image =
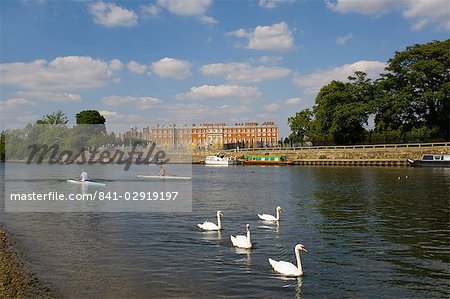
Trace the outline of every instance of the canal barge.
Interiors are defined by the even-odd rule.
[[[261,156],[255,155],[257,156],[248,156],[244,157],[239,160],[241,164],[248,165],[294,165],[294,161],[289,160],[284,157],[280,156],[271,156],[269,155]]]
[[[450,167],[450,155],[432,154],[424,154],[420,160],[418,160],[408,159],[408,166],[417,167]]]

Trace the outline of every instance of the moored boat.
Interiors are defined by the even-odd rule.
[[[450,167],[450,155],[432,154],[426,154],[422,156],[420,160],[418,160],[408,159],[408,166],[419,167]]]
[[[243,159],[239,160],[244,164],[251,165],[293,165],[294,163],[293,161],[289,160],[284,157],[280,156],[275,156],[269,155],[261,156],[255,155],[257,156],[248,156]]]
[[[233,165],[237,164],[237,160],[233,157],[226,157],[222,154],[218,153],[220,154],[218,154],[214,156],[207,156],[205,159],[205,164],[208,165],[223,165],[221,166]]]

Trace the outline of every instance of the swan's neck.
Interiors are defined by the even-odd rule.
[[[221,229],[221,219],[219,214],[217,214],[217,216],[218,228]]]
[[[280,218],[280,210],[275,211],[277,212],[276,215],[277,215],[276,220],[278,221]]]
[[[251,244],[250,231],[249,229],[247,232],[247,238],[248,244]]]
[[[297,261],[297,267],[300,275],[304,274],[303,273],[302,267],[301,258],[300,250],[296,250],[295,252]]]

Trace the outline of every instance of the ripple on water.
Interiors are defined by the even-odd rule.
[[[193,213],[124,213],[8,214],[1,218],[24,249],[33,269],[45,280],[67,297],[133,297],[137,298],[162,297],[247,297],[260,298],[373,297],[417,297],[449,297],[449,207],[448,194],[441,190],[449,190],[449,172],[415,169],[408,180],[396,180],[408,170],[403,168],[247,167],[214,168],[213,173],[207,167],[193,166]],[[309,251],[302,258],[305,275],[298,279],[286,279],[274,272],[268,262],[268,258],[296,263],[293,250],[296,243],[302,243]],[[251,224],[254,249],[244,252],[231,246],[229,234],[243,234],[247,223]],[[220,232],[203,232],[196,225],[206,220],[216,222],[215,212],[219,209],[223,211],[222,223],[224,230]],[[277,205],[282,207],[282,220],[279,224],[260,221],[256,213],[274,213]],[[52,172],[41,168],[42,183],[53,188],[60,188]],[[126,173],[122,171],[120,179],[127,180]]]

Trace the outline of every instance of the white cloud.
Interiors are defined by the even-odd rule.
[[[292,3],[295,1],[293,0],[259,0],[258,3],[260,7],[270,9],[276,8],[278,5],[283,4]]]
[[[196,87],[192,87],[189,92],[176,94],[175,98],[179,99],[198,100],[211,100],[218,99],[241,100],[252,100],[260,97],[261,95],[260,91],[255,87],[250,87],[234,85],[219,85],[215,86],[207,85]]]
[[[228,104],[217,106],[207,106],[200,103],[176,103],[178,104],[167,105],[163,107],[166,117],[167,118],[160,121],[167,122],[167,119],[175,120],[177,124],[198,122],[215,122],[228,120],[234,117],[237,119],[241,120],[254,111],[249,107],[243,104],[237,105],[226,105]]]
[[[0,111],[3,113],[7,112],[20,111],[30,106],[35,106],[36,104],[24,98],[11,98],[0,102]]]
[[[185,1],[187,0],[158,0],[157,3],[160,7],[167,9],[170,13],[183,16],[193,16],[198,18],[202,23],[211,24],[218,23],[215,19],[211,17],[206,15],[206,12],[213,2],[212,0],[194,0],[196,1],[191,0]]]
[[[332,1],[330,0],[326,0],[327,7],[334,11],[342,13],[358,13],[368,15],[374,15],[378,16],[389,12],[400,7],[404,3],[401,3],[405,0],[368,0],[370,1],[362,0],[338,0]]]
[[[125,127],[124,129],[123,125],[138,124],[145,124],[146,120],[146,118],[139,115],[133,114],[126,114],[120,113],[116,111],[106,110],[99,110],[99,113],[106,118],[107,122],[107,126],[108,130],[111,129],[111,126],[121,127],[121,130],[119,132],[124,130],[129,128]]]
[[[412,29],[416,30],[420,30],[426,25],[436,23],[441,29],[450,30],[450,6],[448,0],[372,0],[368,1],[362,0],[327,0],[326,3],[327,7],[334,11],[342,13],[357,13],[374,16],[379,16],[394,11],[401,11],[404,17],[413,21]]]
[[[100,114],[106,118],[110,117],[114,117],[118,115],[118,113],[114,111],[101,110],[97,112],[101,113]]]
[[[291,106],[296,105],[302,104],[300,103],[302,102],[301,98],[297,97],[293,97],[295,98],[291,98],[287,99],[284,101],[285,105]]]
[[[258,82],[264,80],[279,78],[285,77],[291,74],[291,70],[286,68],[278,67],[256,66],[252,66],[247,63],[237,63],[220,63],[204,65],[200,69],[203,75],[210,76],[224,76],[228,80],[232,81],[251,82]]]
[[[218,23],[213,17],[207,16],[201,16],[197,19],[199,19],[201,23],[208,24],[214,24]]]
[[[189,78],[191,75],[191,64],[187,61],[170,58],[166,57],[156,62],[152,63],[152,69],[154,73],[161,77],[166,78],[172,78],[180,80]]]
[[[109,65],[111,69],[111,70],[116,71],[121,70],[123,68],[123,64],[118,59],[114,59],[110,61]]]
[[[233,36],[241,38],[247,37],[250,38],[252,34],[244,29],[241,28],[231,32],[227,32],[226,34],[230,36]]]
[[[117,26],[131,27],[137,24],[138,17],[134,11],[123,8],[112,3],[107,3],[100,1],[100,2],[89,4],[89,12],[93,15],[95,23],[108,27],[119,27]]]
[[[298,74],[294,76],[293,82],[297,85],[304,88],[305,94],[314,94],[318,92],[320,88],[334,80],[342,81],[346,81],[348,76],[353,75],[355,71],[362,71],[366,73],[368,77],[374,79],[380,76],[378,75],[383,72],[385,67],[386,67],[386,63],[378,61],[358,61],[353,63],[344,65],[329,69],[317,71],[310,74],[302,75]]]
[[[403,16],[408,19],[412,19],[414,23],[413,28],[414,30],[418,30],[422,29],[425,25],[432,23],[437,23],[439,27],[440,27],[446,30],[450,30],[450,3],[446,0],[417,0],[415,1],[409,1],[407,9],[403,11]]]
[[[286,51],[295,48],[294,39],[291,30],[286,22],[281,22],[268,26],[257,26],[253,31],[249,30],[242,29],[242,28],[232,32],[228,32],[227,35],[248,39],[248,43],[246,47],[250,49],[261,50]]]
[[[136,109],[148,109],[157,106],[162,103],[159,99],[152,97],[141,97],[123,96],[111,95],[113,96],[104,97],[102,100],[103,103],[107,105],[114,106],[133,104],[135,105]]]
[[[344,36],[337,37],[336,42],[336,43],[340,45],[344,45],[354,36],[352,35],[354,34],[350,33]]]
[[[279,56],[262,56],[256,60],[262,64],[270,64],[274,65],[277,64],[283,60],[283,57]]]
[[[0,124],[8,128],[23,128],[24,125],[28,123],[33,123],[41,117],[35,113],[37,108],[36,103],[22,97],[14,97],[1,101],[0,102],[0,115],[1,117]]]
[[[10,98],[0,102],[0,113],[1,117],[0,124],[9,128],[22,127],[24,124],[33,122],[39,118],[39,116],[29,112],[36,109],[36,104],[24,98],[17,97],[15,98]]]
[[[252,36],[249,41],[248,47],[251,49],[262,50],[276,50],[280,51],[289,50],[294,48],[294,41],[292,33],[289,29],[288,24],[284,22],[280,22],[271,26],[257,26],[254,31]]]
[[[264,109],[269,112],[275,112],[279,110],[279,105],[276,103],[269,103],[271,104],[264,105]]]
[[[16,95],[26,98],[31,98],[39,100],[50,101],[62,103],[76,103],[81,101],[81,96],[77,94],[62,92],[40,91],[19,91]]]
[[[151,17],[151,18],[155,17],[159,14],[161,10],[158,6],[151,4],[149,5],[142,5],[141,4],[140,9],[142,16],[147,17]]]
[[[5,63],[0,65],[0,76],[2,80],[1,84],[13,85],[27,90],[44,91],[49,91],[53,92],[101,87],[113,82],[117,82],[116,72],[122,68],[122,63],[118,60],[114,60],[107,62],[86,56],[67,56],[63,57],[58,57],[49,62],[42,60],[36,60],[30,63],[17,62],[11,63]]]
[[[130,61],[127,65],[127,67],[129,71],[134,73],[141,74],[145,72],[148,66],[142,65],[134,61]]]
[[[117,133],[122,133],[129,129],[131,125],[138,125],[136,124],[145,125],[148,121],[148,117],[137,115],[135,113],[131,114],[126,114],[120,113],[116,111],[106,110],[99,110],[100,114],[105,117],[108,131],[113,131]]]

